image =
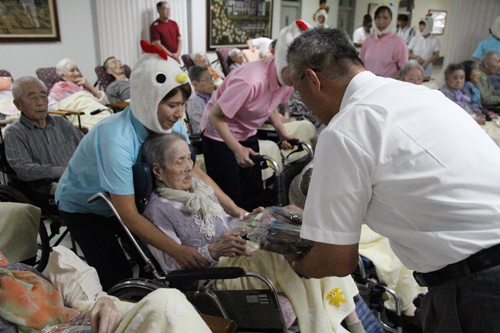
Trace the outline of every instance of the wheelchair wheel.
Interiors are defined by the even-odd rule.
[[[44,270],[48,262],[49,257],[51,249],[50,248],[50,241],[46,227],[43,219],[41,219],[39,225],[39,238],[38,251],[35,262],[33,266],[40,272]],[[19,191],[9,186],[5,185],[0,185],[0,202],[10,202],[19,203],[32,204],[30,200],[23,194]]]
[[[107,291],[108,294],[116,297],[122,300],[137,302],[141,300],[149,294],[154,291],[161,288],[166,288],[165,284],[151,280],[140,278],[135,278],[126,280],[119,283]]]

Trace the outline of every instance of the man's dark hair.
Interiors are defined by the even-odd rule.
[[[366,26],[367,24],[372,22],[373,21],[372,17],[368,14],[366,14],[365,16],[364,14],[363,21],[363,26]]]
[[[158,11],[162,6],[163,3],[167,3],[167,1],[162,1],[158,2],[156,6],[157,8]]]
[[[386,6],[381,6],[377,8],[375,12],[374,16],[376,19],[378,15],[383,11],[387,11],[389,14],[392,20],[392,12],[390,8]]]
[[[463,65],[461,64],[455,64],[451,63],[453,64],[449,64],[444,72],[445,79],[446,78],[447,78],[454,72],[458,70],[462,70],[465,74],[465,69]]]
[[[108,60],[117,58],[115,56],[111,56],[109,57],[104,61],[103,66],[107,71],[108,67],[107,64]]]
[[[398,21],[402,21],[407,22],[409,21],[409,19],[408,15],[403,14],[399,14],[397,18]]]
[[[276,51],[277,39],[274,39],[271,44],[271,45],[273,49],[275,53]]]
[[[423,20],[419,22],[419,25],[426,25],[426,24]]]
[[[202,75],[206,72],[208,72],[208,68],[206,66],[196,65],[194,66],[193,66],[189,69],[188,74],[191,81],[196,81],[198,82],[201,78]]]
[[[351,41],[345,32],[339,29],[327,29],[317,28],[306,31],[297,37],[290,46],[287,57],[288,61],[294,81],[299,81],[304,74],[306,69],[312,69],[317,72],[320,72],[331,80],[335,79],[341,81],[347,78],[353,67],[363,66],[362,62],[359,58],[355,48]]]
[[[471,81],[471,77],[472,71],[478,67],[478,63],[476,61],[472,60],[465,60],[467,61],[463,61],[461,64],[464,68],[465,73],[465,77],[466,81]]]

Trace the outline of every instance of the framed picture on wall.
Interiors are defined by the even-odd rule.
[[[60,37],[57,12],[56,4],[56,0],[2,0],[0,3],[0,42],[32,42],[55,41],[60,41]]]
[[[272,16],[273,0],[207,0],[207,50],[213,50],[218,47],[227,47],[231,46],[238,47],[242,47],[246,46],[246,41],[251,38],[266,37],[272,38]]]
[[[437,10],[429,10],[428,12],[432,17],[434,22],[433,24],[433,28],[431,34],[436,35],[440,35],[444,34],[444,31],[446,23],[447,11]]]

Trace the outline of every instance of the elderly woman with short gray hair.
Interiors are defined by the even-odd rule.
[[[350,276],[342,278],[332,277],[321,279],[302,279],[294,272],[283,256],[276,253],[258,250],[248,254],[246,241],[237,234],[228,231],[235,220],[228,217],[214,195],[213,188],[192,176],[193,163],[189,147],[182,135],[172,131],[172,134],[151,135],[144,144],[143,149],[144,158],[149,165],[156,180],[156,189],[150,197],[143,215],[169,237],[189,250],[200,254],[199,264],[204,267],[217,266],[237,266],[249,271],[260,272],[270,279],[279,291],[284,293],[290,302],[284,302],[294,309],[285,313],[289,325],[294,321],[294,311],[299,319],[300,330],[306,332],[346,332],[339,324],[345,319],[351,332],[364,332],[363,327],[356,314],[353,297],[358,294],[357,287]],[[232,279],[217,282],[217,289],[262,289],[261,285],[249,280]],[[182,268],[173,258],[152,246],[148,246],[165,273]],[[260,206],[254,213],[261,211]],[[310,320],[311,313],[314,319]]]
[[[71,60],[67,58],[63,58],[56,66],[56,72],[63,80],[56,83],[52,88],[50,92],[50,97],[54,98],[58,102],[75,93],[85,90],[89,92],[102,104],[109,104],[108,98],[105,92],[97,90],[87,79],[83,77],[77,65]]]
[[[424,70],[422,66],[420,64],[413,62],[409,62],[402,67],[400,71],[400,80],[406,82],[412,83],[418,85],[422,85],[423,83],[423,74]]]

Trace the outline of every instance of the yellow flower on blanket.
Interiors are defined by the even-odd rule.
[[[329,299],[329,304],[332,305],[334,304],[335,306],[340,307],[340,303],[342,302],[345,303],[345,299],[341,296],[345,293],[341,291],[339,291],[339,288],[333,288],[328,294],[326,298],[328,301]]]

